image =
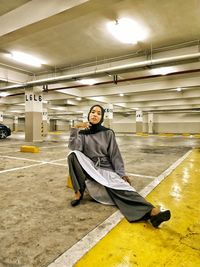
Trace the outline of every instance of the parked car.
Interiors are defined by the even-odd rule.
[[[6,138],[6,137],[11,135],[11,129],[5,125],[0,123],[0,139],[2,139]]]

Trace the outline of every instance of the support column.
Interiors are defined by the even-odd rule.
[[[0,123],[3,123],[3,112],[0,111]]]
[[[112,128],[113,114],[113,104],[108,104],[106,108],[105,109],[104,122],[104,126],[110,128]]]
[[[41,130],[42,122],[42,89],[35,87],[33,88],[29,88],[25,90],[25,141],[31,142],[38,141],[42,141],[42,134]]]
[[[75,120],[71,119],[69,121],[69,132],[73,126],[74,128],[74,121]]]
[[[50,131],[52,132],[56,131],[56,120],[54,119],[50,119]]]
[[[48,115],[47,108],[43,108],[42,119],[42,135],[43,137],[47,136],[48,130]]]
[[[83,113],[83,122],[87,122],[88,120],[88,114],[85,110]]]
[[[154,134],[153,123],[154,125],[153,117],[153,113],[148,113],[148,133],[152,134],[153,132]]]
[[[18,132],[18,116],[14,116],[13,127],[13,131]]]
[[[136,133],[142,133],[143,131],[143,114],[142,110],[136,110]]]

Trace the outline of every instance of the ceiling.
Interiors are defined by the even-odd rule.
[[[81,117],[84,111],[88,110],[89,106],[95,103],[101,103],[105,106],[113,103],[114,112],[126,115],[133,113],[138,109],[147,112],[159,113],[164,112],[191,112],[200,113],[200,18],[199,14],[200,6],[200,0],[170,0],[166,1],[148,0],[49,0],[44,1],[36,0],[0,0],[0,94],[6,91],[9,95],[5,97],[0,97],[0,110],[7,116],[18,116],[24,117],[25,110],[24,97],[26,89],[31,86],[36,87],[43,92],[44,103],[50,117],[67,120],[74,116]],[[146,39],[135,44],[127,44],[121,43],[110,34],[106,26],[108,22],[117,20],[123,17],[130,17],[145,28],[148,34]],[[19,51],[41,58],[45,63],[39,68],[33,67],[15,62],[6,56],[13,51]],[[91,78],[96,80],[94,85],[81,85],[80,80],[84,78]],[[160,75],[160,68],[167,70],[167,75]],[[125,96],[119,96],[121,92]]]

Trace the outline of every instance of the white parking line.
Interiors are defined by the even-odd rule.
[[[1,171],[0,170],[0,174],[3,173],[14,171],[28,168],[37,166],[47,164],[45,163],[37,163],[39,164],[34,164],[26,166],[14,168]]]
[[[139,177],[151,179],[154,179],[158,177],[156,176],[148,176],[140,174],[131,173],[127,173],[127,175],[129,175]]]
[[[67,147],[67,143],[66,145],[62,145],[54,146],[40,147],[42,149],[50,149],[48,148],[52,149],[51,148],[63,147]]]
[[[5,156],[0,156],[2,158],[14,159],[19,160],[30,161],[34,162],[38,162],[43,163],[44,161],[37,160],[24,158],[19,157]]]
[[[14,171],[27,168],[33,167],[46,164],[61,166],[67,167],[66,166],[68,165],[66,164],[56,163],[56,162],[64,160],[66,160],[66,158],[59,159],[48,162],[46,161],[33,160],[29,159],[16,157],[6,156],[0,156],[0,158],[5,158],[21,160],[28,161],[38,162],[38,164],[34,164],[26,166],[14,168],[0,171],[0,175],[2,173]]]

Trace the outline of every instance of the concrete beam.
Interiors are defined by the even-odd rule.
[[[37,22],[48,18],[52,16],[74,7],[82,4],[86,2],[89,0],[47,0],[43,1],[39,0],[33,0],[5,14],[0,17],[0,26],[1,24],[0,32],[0,36],[2,36],[10,33],[20,29]],[[31,16],[25,15],[23,14],[31,14]]]

